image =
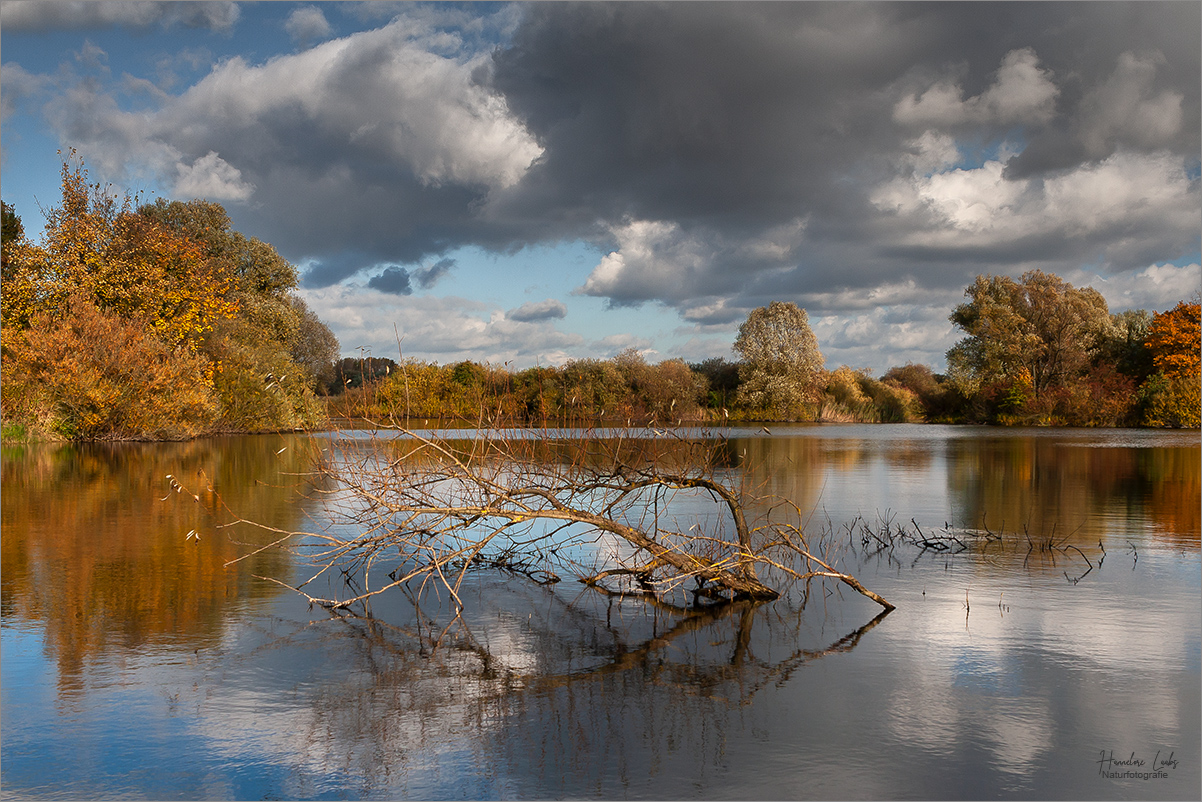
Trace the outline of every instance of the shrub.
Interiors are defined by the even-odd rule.
[[[29,329],[14,334],[5,345],[4,409],[70,439],[135,438],[176,439],[197,435],[217,417],[218,406],[207,371],[208,363],[185,346],[173,348],[145,332],[143,325],[103,313],[92,302],[78,297],[71,299],[67,313],[58,321],[44,314],[35,315]]]

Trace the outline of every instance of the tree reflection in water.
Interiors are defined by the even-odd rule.
[[[421,784],[438,765],[469,775],[524,778],[543,796],[622,781],[623,770],[639,764],[639,778],[676,753],[705,757],[702,763],[713,766],[724,748],[724,728],[766,688],[787,683],[799,669],[829,656],[850,653],[889,611],[836,635],[812,632],[816,611],[783,600],[767,603],[745,600],[696,606],[646,599],[620,598],[585,587],[576,595],[518,580],[501,582],[480,573],[463,616],[396,598],[376,600],[375,609],[343,610],[267,640],[267,647],[286,657],[304,644],[338,660],[301,684],[288,726],[316,768],[347,772],[368,786],[407,796],[435,792]],[[479,792],[490,797],[519,790],[486,786]]]

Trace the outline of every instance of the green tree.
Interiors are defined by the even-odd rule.
[[[1111,322],[1105,299],[1093,288],[1075,288],[1058,277],[1038,270],[1025,273],[1018,282],[1006,276],[981,276],[964,292],[970,301],[956,307],[949,319],[969,334],[946,353],[950,372],[957,383],[971,394],[990,384],[1003,384],[1036,398],[1051,388],[1071,383],[1085,374],[1102,345]],[[1016,398],[1019,405],[1026,399]]]
[[[770,414],[776,419],[792,419],[812,415],[811,407],[821,396],[824,360],[809,324],[806,312],[792,303],[775,301],[766,306],[753,310],[740,328],[733,349],[745,360],[740,369],[740,386],[737,398],[741,405]]]
[[[1098,359],[1113,366],[1117,370],[1141,383],[1154,369],[1152,355],[1145,343],[1153,317],[1146,309],[1125,310],[1111,316],[1111,324]]]

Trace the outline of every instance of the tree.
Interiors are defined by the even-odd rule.
[[[1174,309],[1155,315],[1149,325],[1145,345],[1151,353],[1154,367],[1169,376],[1196,376],[1199,372],[1202,355],[1199,348],[1202,343],[1202,327],[1200,321],[1202,306],[1198,302],[1189,303],[1182,301]]]
[[[604,592],[658,598],[685,591],[725,603],[735,599],[770,600],[780,595],[757,576],[757,566],[796,581],[827,577],[846,584],[889,610],[893,605],[832,565],[833,538],[812,549],[802,526],[803,512],[786,500],[755,504],[765,518],[748,520],[746,495],[717,477],[724,452],[722,443],[659,435],[641,438],[589,436],[559,439],[507,435],[517,421],[500,414],[486,416],[474,439],[458,440],[398,428],[398,439],[374,443],[336,442],[323,455],[319,470],[327,480],[315,484],[340,524],[317,533],[281,533],[277,545],[287,545],[312,558],[315,575],[293,589],[300,590],[320,575],[360,574],[344,599],[306,595],[309,601],[337,611],[402,585],[441,586],[462,610],[458,592],[468,570],[491,567],[525,575],[543,584],[559,583],[561,570]]]
[[[36,275],[33,269],[34,260],[30,254],[31,244],[26,240],[22,221],[11,206],[5,201],[2,206],[3,214],[3,228],[0,234],[0,327],[6,330],[23,328],[28,325],[29,317],[33,310],[37,293]]]
[[[204,430],[216,417],[218,410],[212,387],[204,374],[209,366],[205,359],[182,346],[173,348],[137,322],[99,310],[91,300],[81,296],[72,299],[67,314],[52,318],[45,311],[36,315],[30,328],[13,333],[11,359],[6,359],[3,389],[6,412],[26,413],[25,417],[38,417],[43,410],[51,412],[47,427],[69,439],[141,438],[172,439],[192,437]]]
[[[3,209],[3,273],[0,291],[0,331],[6,380],[2,397],[6,415],[20,405],[35,428],[50,428],[78,438],[183,436],[215,426],[237,431],[296,428],[317,423],[322,413],[312,394],[313,373],[337,354],[332,333],[289,293],[296,285],[296,269],[268,245],[235,232],[223,207],[207,201],[160,201],[135,208],[136,198],[90,182],[82,161],[72,151],[61,165],[61,202],[46,212],[45,233],[39,245],[26,240],[20,220],[6,203]],[[84,425],[71,410],[100,405],[106,397],[130,406],[123,414],[86,414]],[[124,344],[107,354],[82,342],[91,331],[109,331]],[[181,399],[172,413],[157,402],[168,391]],[[190,376],[200,384],[184,392]]]
[[[1182,302],[1173,309],[1153,316],[1144,344],[1151,355],[1156,372],[1144,385],[1143,392],[1146,402],[1145,419],[1148,425],[1197,428],[1202,417],[1202,400],[1199,395],[1202,378],[1202,328],[1200,322],[1202,307],[1198,302]]]
[[[334,363],[339,358],[340,346],[336,337],[327,325],[321,321],[315,312],[299,296],[293,295],[288,299],[299,316],[299,326],[291,348],[292,359],[310,378],[314,385],[325,393],[326,389],[334,379]]]
[[[70,300],[84,296],[105,313],[138,321],[171,346],[184,345],[195,353],[219,320],[232,317],[237,310],[237,300],[230,296],[234,278],[224,265],[206,260],[202,250],[185,236],[132,211],[133,199],[127,195],[122,201],[97,184],[89,184],[87,170],[73,154],[61,167],[61,204],[49,210],[41,248],[22,242],[8,254],[10,274],[18,285],[32,285],[27,309],[11,308],[9,322],[24,326],[32,313],[45,312],[54,320],[68,316]]]
[[[767,306],[754,309],[740,328],[733,348],[745,360],[740,369],[741,385],[738,394],[739,403],[784,419],[799,417],[805,406],[815,403],[821,395],[823,358],[805,312],[793,303],[774,301]]]
[[[713,357],[698,363],[690,363],[690,369],[704,377],[707,383],[707,394],[706,405],[712,409],[721,409],[733,406],[739,383],[739,365],[720,357]]]
[[[1036,270],[1025,273],[1018,282],[1006,276],[979,276],[964,294],[972,300],[955,308],[949,319],[969,334],[946,353],[950,370],[955,381],[970,394],[991,383],[1004,383],[1018,387],[1029,386],[1030,395],[1037,398],[1048,389],[1074,381],[1086,372],[1101,346],[1111,323],[1105,299],[1093,288],[1076,289],[1056,276]]]
[[[139,207],[139,215],[179,235],[200,250],[206,263],[232,277],[230,295],[238,304],[240,314],[216,327],[206,343],[206,351],[217,367],[215,385],[222,404],[221,428],[250,431],[298,428],[314,424],[321,415],[312,393],[322,373],[327,387],[333,366],[327,372],[322,363],[337,358],[337,346],[332,334],[291,291],[297,286],[297,269],[268,244],[233,230],[228,214],[220,204],[202,200],[181,201],[160,200]]]
[[[1151,353],[1145,343],[1153,316],[1146,310],[1142,309],[1135,310],[1129,309],[1111,316],[1111,323],[1097,361],[1110,364],[1117,370],[1140,383],[1154,371]]]

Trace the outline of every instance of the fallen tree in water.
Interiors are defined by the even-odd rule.
[[[271,545],[301,553],[313,570],[308,579],[293,587],[314,604],[335,610],[361,603],[392,588],[417,583],[421,589],[444,589],[462,610],[460,591],[467,572],[487,568],[506,570],[548,585],[570,576],[603,592],[661,597],[674,593],[692,593],[696,601],[769,600],[779,596],[781,584],[816,579],[836,579],[889,610],[893,605],[835,566],[832,539],[825,538],[812,549],[804,530],[801,511],[785,500],[761,498],[736,483],[722,439],[692,438],[652,428],[631,431],[505,429],[494,424],[470,431],[433,434],[402,428],[366,440],[345,437],[328,440],[319,457],[314,494],[322,499],[331,523],[316,533],[285,533]],[[321,576],[344,578],[329,596],[306,591]]]

